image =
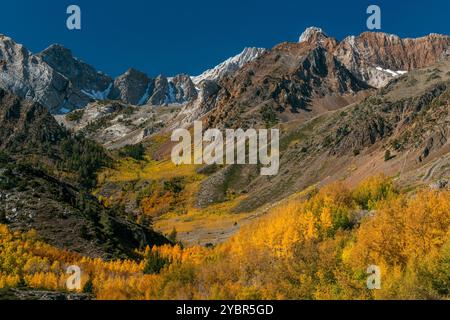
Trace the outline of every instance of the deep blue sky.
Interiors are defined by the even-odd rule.
[[[322,27],[328,35],[341,39],[345,36],[366,31],[366,9],[369,4],[378,4],[382,10],[382,31],[409,37],[421,36],[432,32],[450,34],[450,0],[407,0],[395,1],[338,0],[332,1],[270,0],[128,0],[124,1],[100,0],[2,0],[0,8],[0,33],[10,36],[34,52],[40,51],[53,43],[59,43],[71,48],[75,55],[99,69],[113,76],[120,74],[130,67],[135,67],[153,76],[161,73],[169,76],[182,72],[195,75],[238,53],[246,46],[271,47],[283,41],[296,41],[305,28],[312,25]],[[66,27],[66,7],[71,4],[80,5],[82,12],[82,31],[69,31]]]

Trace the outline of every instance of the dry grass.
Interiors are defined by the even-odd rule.
[[[233,213],[233,209],[246,197],[242,196],[234,198],[222,203],[213,204],[203,209],[196,208],[196,196],[199,191],[201,183],[207,176],[196,172],[199,166],[191,165],[176,165],[169,160],[158,161],[150,160],[147,156],[146,161],[136,161],[132,159],[119,159],[113,169],[105,169],[99,176],[99,183],[100,187],[94,194],[98,194],[104,184],[118,184],[148,181],[167,181],[174,178],[182,177],[186,183],[183,190],[180,194],[164,194],[163,198],[159,197],[155,200],[151,200],[151,212],[166,212],[154,219],[154,226],[157,231],[168,234],[175,228],[178,233],[178,240],[187,245],[217,243],[224,241],[237,231],[244,222],[250,217],[252,213],[239,214]],[[110,205],[127,199],[132,202],[139,190],[127,191],[126,196],[120,192],[107,199]]]
[[[175,165],[171,160],[158,161],[150,160],[147,156],[147,161],[144,162],[131,159],[122,159],[118,161],[114,169],[107,169],[99,175],[99,183],[100,185],[107,181],[110,182],[118,182],[142,180],[154,180],[169,179],[182,176],[197,176],[201,179],[201,175],[197,174],[196,171],[198,167],[191,165]]]

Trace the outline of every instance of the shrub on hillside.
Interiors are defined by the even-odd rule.
[[[135,145],[128,145],[123,148],[119,151],[119,155],[122,157],[129,157],[139,161],[144,160],[145,153],[145,149],[143,145],[141,144],[137,144]]]

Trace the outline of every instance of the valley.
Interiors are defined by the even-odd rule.
[[[75,264],[83,267],[83,295],[73,298],[126,299],[445,299],[449,297],[448,273],[450,209],[450,36],[434,34],[414,39],[370,31],[338,41],[314,26],[305,30],[298,43],[281,43],[270,49],[249,48],[198,76],[181,75],[151,77],[133,67],[114,80],[73,56],[70,50],[56,44],[35,55],[6,35],[0,38],[0,297],[64,292],[65,267]],[[200,126],[200,134],[213,129],[224,134],[227,129],[279,130],[279,172],[274,175],[261,175],[264,162],[242,164],[216,163],[176,164],[170,159],[176,143],[170,137],[177,128],[192,136]],[[384,289],[374,292],[365,287],[365,270],[369,264],[378,264],[386,276]]]

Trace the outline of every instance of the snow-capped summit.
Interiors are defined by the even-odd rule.
[[[322,40],[328,37],[321,28],[315,27],[309,27],[303,32],[299,39],[299,42],[309,42],[312,40],[316,41],[318,40]]]
[[[226,75],[232,74],[241,68],[245,64],[249,62],[254,60],[263,54],[267,50],[263,48],[249,47],[244,49],[241,53],[235,56],[230,58],[213,68],[206,71],[202,74],[198,76],[192,77],[192,81],[197,85],[204,80],[216,80]]]

